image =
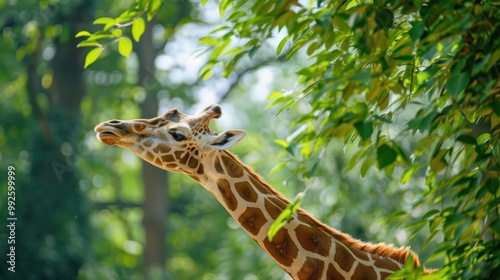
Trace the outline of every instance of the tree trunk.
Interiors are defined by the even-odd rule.
[[[145,199],[143,205],[144,214],[143,221],[146,238],[145,242],[144,261],[144,272],[147,279],[151,270],[155,268],[160,268],[161,272],[165,271],[166,253],[166,232],[167,210],[167,173],[164,171],[148,163],[142,162],[142,178],[144,189]],[[143,103],[140,105],[142,118],[151,118],[157,116],[159,106],[157,96],[158,86],[154,79],[155,67],[154,63],[156,51],[153,46],[152,41],[152,30],[155,20],[147,23],[146,30],[136,48],[139,62],[138,84],[146,91],[146,97]]]
[[[52,40],[57,52],[49,63],[53,74],[52,86],[46,91],[41,86],[39,67],[43,62],[40,55],[44,47],[41,40],[32,53],[27,53],[24,62],[28,76],[26,87],[30,103],[33,108],[33,117],[35,121],[29,129],[29,138],[26,142],[25,149],[30,155],[30,163],[29,174],[20,174],[23,169],[19,166],[14,166],[18,175],[16,179],[16,212],[17,217],[16,238],[16,274],[0,275],[0,279],[75,279],[85,259],[89,245],[88,222],[88,210],[85,197],[79,187],[80,177],[76,168],[76,154],[71,152],[61,153],[61,146],[76,147],[80,140],[80,103],[85,93],[85,82],[83,78],[83,49],[76,49],[75,32],[86,20],[82,15],[85,7],[77,5],[68,7],[66,14],[56,13],[52,19],[56,23],[64,22],[65,34],[69,34],[67,39],[57,37]],[[37,99],[39,94],[44,94],[49,100],[48,108],[43,108]],[[43,33],[44,25],[39,28]]]

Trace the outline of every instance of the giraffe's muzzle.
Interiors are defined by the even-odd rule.
[[[126,130],[127,126],[124,122],[116,120],[112,120],[110,121],[101,123],[96,126],[94,130],[98,139],[103,143],[107,145],[114,145],[119,143],[122,137],[126,134]]]

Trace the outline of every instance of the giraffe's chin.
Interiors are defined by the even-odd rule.
[[[110,146],[118,144],[118,143],[120,140],[120,138],[116,135],[110,132],[100,132],[102,133],[98,133],[97,136],[100,141],[106,145]]]

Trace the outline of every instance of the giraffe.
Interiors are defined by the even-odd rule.
[[[290,202],[275,190],[250,168],[241,162],[227,149],[238,143],[247,133],[242,130],[227,130],[218,135],[209,128],[210,120],[221,117],[222,111],[220,105],[211,105],[195,115],[185,114],[176,109],[171,109],[163,115],[150,119],[139,119],[126,121],[114,120],[103,122],[95,127],[98,139],[107,146],[115,145],[131,151],[146,161],[162,169],[184,173],[198,182],[212,194],[260,247],[283,269],[294,279],[384,279],[394,272],[403,268],[406,258],[411,254],[416,268],[420,266],[418,258],[409,248],[396,248],[385,243],[373,244],[359,241],[346,234],[331,228],[314,218],[304,210],[299,209],[285,226],[280,229],[271,242],[267,237],[267,232],[273,222]]]

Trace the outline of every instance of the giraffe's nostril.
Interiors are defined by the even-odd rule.
[[[112,124],[119,124],[122,122],[118,120],[112,120],[107,123]]]

